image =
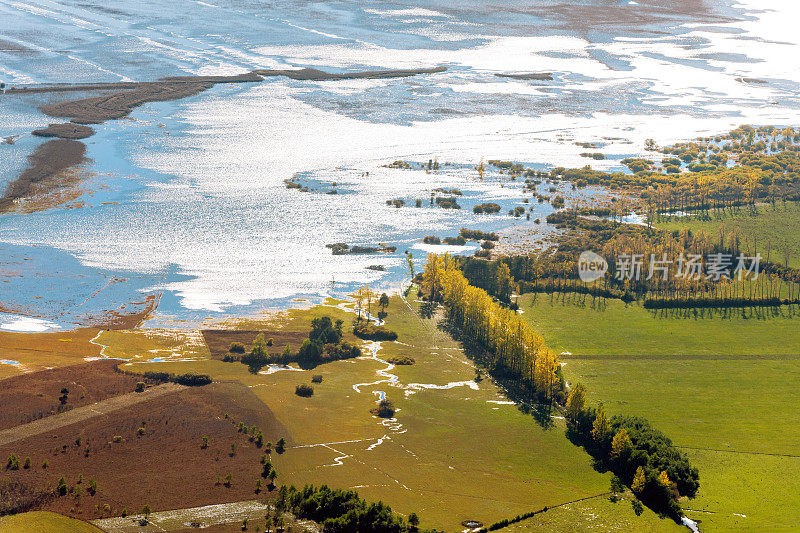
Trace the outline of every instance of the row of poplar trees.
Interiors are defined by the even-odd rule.
[[[543,338],[532,330],[530,326],[520,318],[516,312],[501,306],[484,290],[470,285],[452,257],[448,255],[429,254],[423,275],[422,286],[423,294],[432,301],[441,302],[447,309],[450,317],[458,328],[472,339],[481,343],[487,350],[493,368],[509,374],[544,400],[551,402],[563,393],[563,381],[560,377],[560,366],[557,356],[545,346]]]

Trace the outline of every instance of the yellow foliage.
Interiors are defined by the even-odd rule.
[[[631,449],[632,443],[628,433],[625,428],[621,428],[614,436],[612,440],[612,446],[610,454],[612,459],[617,459],[623,456],[625,452]]]
[[[633,480],[631,484],[631,490],[636,494],[640,494],[644,489],[646,481],[645,474],[643,469],[640,465],[636,471]]]
[[[550,399],[555,392],[559,383],[557,372],[559,366],[558,357],[545,347],[543,338],[532,330],[528,324],[515,312],[501,306],[483,290],[470,285],[451,256],[430,254],[423,275],[423,292],[439,298],[448,309],[451,317],[464,331],[484,344],[492,358],[491,364],[502,366],[521,378],[524,383]]]

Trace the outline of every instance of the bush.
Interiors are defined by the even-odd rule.
[[[445,237],[444,240],[445,244],[462,246],[466,244],[466,239],[462,236],[460,235],[456,237]]]
[[[423,238],[423,242],[426,244],[438,245],[441,244],[441,240],[439,237],[433,236],[427,236]]]
[[[376,408],[371,410],[372,413],[377,416],[383,418],[390,418],[394,417],[395,411],[392,403],[388,400],[384,399],[385,400],[381,400]]]
[[[305,384],[300,384],[296,386],[295,394],[302,397],[309,397],[313,396],[314,392],[314,388],[312,386]]]
[[[473,240],[478,241],[483,240],[498,241],[499,237],[496,233],[492,232],[486,233],[479,230],[472,230],[465,228],[461,228],[460,232],[460,236],[467,240]]]
[[[362,339],[378,341],[395,341],[398,337],[397,333],[382,326],[376,326],[367,321],[361,321],[356,324],[353,331],[356,336]]]
[[[313,383],[321,383],[323,380],[323,376],[321,375],[313,375],[311,381]]]
[[[412,365],[416,362],[412,357],[408,356],[396,356],[388,359],[387,362],[396,365]]]
[[[501,205],[494,203],[486,203],[477,205],[473,209],[474,214],[481,214],[485,213],[487,214],[498,213],[501,209]]]
[[[229,351],[231,353],[236,353],[241,354],[245,353],[245,347],[242,343],[238,342],[233,342],[230,344]]]
[[[209,375],[201,374],[189,373],[179,375],[172,377],[172,381],[178,384],[186,386],[203,386],[212,383],[212,379]]]
[[[140,393],[144,391],[145,389],[145,383],[143,382],[137,382],[135,389],[135,392]]]
[[[322,350],[319,345],[306,339],[301,346],[298,355],[298,364],[304,368],[312,368],[320,363],[322,359]]]

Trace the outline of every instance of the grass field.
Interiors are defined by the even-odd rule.
[[[40,370],[45,368],[71,365],[83,362],[85,357],[95,357],[99,355],[101,347],[90,342],[97,335],[99,330],[92,328],[82,328],[63,332],[31,333],[0,332],[0,359],[19,362],[20,365],[0,364],[0,379],[28,371]]]
[[[609,412],[644,416],[671,438],[700,470],[701,487],[696,499],[684,502],[687,515],[701,522],[701,531],[725,531],[733,529],[764,530],[789,530],[800,522],[800,489],[795,481],[800,475],[800,415],[796,408],[800,398],[800,356],[780,358],[693,358],[567,357],[564,372],[571,382],[579,381],[587,385],[589,401],[602,401]]]
[[[86,522],[74,519],[50,512],[44,511],[34,511],[11,516],[0,517],[0,531],[7,533],[51,533],[55,532],[64,533],[102,533],[102,530]]]
[[[401,298],[393,297],[386,325],[399,333],[398,342],[364,343],[365,358],[325,364],[309,371],[289,370],[253,375],[241,364],[208,359],[159,363],[131,363],[129,369],[207,372],[217,379],[237,380],[251,387],[293,436],[296,445],[274,459],[281,483],[311,483],[354,488],[368,500],[382,500],[403,514],[417,511],[426,527],[436,527],[451,531],[461,529],[460,522],[470,518],[490,524],[505,517],[608,492],[611,475],[596,473],[586,452],[567,441],[561,421],[546,429],[506,400],[490,379],[474,383],[475,369],[455,341],[437,327],[436,319],[422,319]],[[555,531],[573,531],[582,524],[610,531],[622,524],[630,524],[629,529],[659,531],[680,530],[675,523],[659,519],[649,511],[637,518],[628,504],[599,503],[592,507],[576,505],[553,512],[560,525],[546,528]],[[349,323],[354,315],[340,302],[330,302],[327,307],[286,313],[265,322],[253,321],[240,325],[240,329],[292,328],[307,331],[310,318],[324,313]],[[369,414],[382,391],[397,409],[395,419],[383,420]],[[293,394],[296,384],[309,383],[313,374],[324,376],[310,399]],[[395,355],[409,355],[417,361],[414,365],[391,367],[379,360]],[[517,525],[517,531],[542,529],[536,518]]]
[[[518,301],[524,316],[545,339],[548,345],[558,353],[566,352],[577,355],[788,355],[800,353],[800,312],[793,306],[785,306],[778,309],[743,310],[730,310],[726,316],[711,310],[678,310],[646,310],[636,303],[627,304],[618,300],[594,301],[590,296],[570,295],[524,294]]]
[[[789,530],[800,521],[800,490],[794,481],[800,474],[800,417],[795,407],[800,399],[800,337],[797,333],[800,319],[783,308],[784,316],[741,317],[723,318],[718,315],[686,318],[658,317],[638,306],[610,300],[602,310],[593,309],[590,297],[582,307],[579,297],[567,297],[566,302],[546,295],[524,295],[519,302],[524,315],[563,358],[567,380],[586,384],[591,402],[602,401],[610,412],[644,416],[671,438],[700,470],[701,487],[696,499],[682,503],[688,516],[700,522],[701,531],[758,530]]]
[[[756,215],[749,208],[743,207],[734,211],[712,212],[712,221],[700,221],[695,217],[672,217],[655,225],[658,229],[673,230],[687,228],[693,231],[703,231],[711,236],[716,236],[721,228],[727,233],[738,229],[744,247],[744,236],[756,243],[756,250],[766,259],[768,255],[773,262],[784,264],[784,250],[788,249],[790,253],[789,266],[796,268],[800,267],[800,202],[777,202],[774,207],[770,204],[758,205]]]

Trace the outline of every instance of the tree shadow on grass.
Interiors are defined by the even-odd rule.
[[[470,338],[461,331],[450,319],[445,316],[440,319],[437,324],[438,329],[445,332],[458,342],[467,357],[475,363],[476,367],[483,369],[491,376],[493,382],[504,390],[506,397],[515,403],[518,410],[523,413],[532,416],[539,426],[545,429],[551,429],[555,427],[553,416],[553,408],[549,403],[540,403],[534,392],[519,383],[519,381],[502,369],[494,365],[485,347],[480,343]]]

